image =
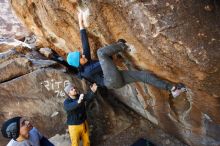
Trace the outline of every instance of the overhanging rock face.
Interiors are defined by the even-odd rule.
[[[113,0],[98,0],[89,1],[79,1],[81,9],[88,10],[90,24],[88,30],[91,47],[95,59],[97,49],[107,44],[113,43],[120,38],[125,38],[132,48],[132,51],[126,54],[126,59],[130,61],[133,67],[152,71],[161,77],[174,82],[183,82],[189,88],[189,92],[185,95],[174,100],[170,99],[166,91],[162,91],[148,85],[145,86],[141,83],[132,84],[120,89],[112,91],[123,102],[142,115],[168,132],[181,139],[190,145],[219,145],[220,141],[219,133],[220,129],[220,103],[219,99],[220,91],[219,65],[220,41],[220,7],[219,2],[215,1],[209,3],[201,0],[190,0],[186,1],[176,0],[151,0],[143,2],[139,1]],[[68,51],[72,51],[81,46],[77,16],[77,10],[78,4],[73,0],[59,0],[55,1],[31,0],[10,0],[11,4],[16,13],[23,21],[29,29],[35,33],[43,46],[50,47],[64,57]],[[120,68],[131,68],[130,65],[126,65],[122,60],[115,60]]]
[[[22,116],[30,118],[34,126],[38,128],[44,136],[51,137],[57,134],[66,134],[67,125],[65,124],[66,120],[66,114],[63,107],[63,103],[67,96],[64,92],[64,87],[70,82],[76,85],[77,89],[82,93],[86,93],[88,87],[85,82],[78,79],[63,66],[54,61],[48,59],[36,51],[26,48],[19,48],[20,51],[16,48],[0,54],[0,70],[1,74],[0,83],[0,109],[1,113],[0,118],[0,126],[7,119],[16,116]],[[105,139],[109,139],[120,134],[122,132],[131,127],[134,121],[142,121],[142,127],[144,123],[144,128],[150,125],[148,121],[141,119],[133,111],[129,110],[123,105],[118,103],[113,106],[112,103],[116,103],[112,95],[111,98],[102,97],[98,94],[90,104],[87,104],[88,118],[90,125],[89,129],[91,134],[91,140],[95,145],[102,144]],[[60,145],[64,146],[68,146],[70,139],[67,134],[65,139],[55,136],[53,142],[57,143],[68,142]],[[170,144],[174,145],[179,144],[182,146],[183,144],[174,138],[172,138]],[[0,145],[6,145],[8,141],[0,135]],[[139,135],[136,133],[136,137],[132,137],[129,141],[125,142],[129,145],[137,139]],[[165,135],[163,139],[171,137],[163,132],[157,130],[158,133]],[[137,123],[137,128],[143,129]],[[156,129],[155,127],[150,129]],[[159,143],[162,143],[158,140]]]
[[[27,30],[26,30],[15,16],[11,9],[10,4],[8,1],[9,0],[1,0],[0,3],[1,7],[0,12],[1,16],[0,17],[0,25],[1,23],[0,32],[0,37],[10,37],[20,39],[22,39],[24,36],[29,34]],[[0,51],[1,53],[2,51],[2,47]]]

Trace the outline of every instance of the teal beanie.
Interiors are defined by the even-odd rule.
[[[80,63],[80,52],[70,52],[69,54],[68,52],[67,59],[68,64],[74,67],[79,67]]]

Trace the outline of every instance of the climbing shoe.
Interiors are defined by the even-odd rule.
[[[184,84],[180,83],[179,83],[175,85],[173,89],[171,89],[171,94],[173,98],[174,98],[178,97],[181,93],[186,92],[186,88]]]
[[[118,39],[117,43],[118,42],[121,42],[125,44],[126,42],[126,40],[122,39]]]
[[[118,41],[118,43],[122,43],[122,47],[124,50],[125,51],[131,52],[130,51],[132,50],[130,50],[128,45],[125,43],[127,43],[126,40],[122,39],[118,39],[117,43]]]

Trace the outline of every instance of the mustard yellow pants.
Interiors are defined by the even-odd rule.
[[[83,142],[83,146],[90,146],[89,133],[89,129],[87,121],[85,121],[85,122],[79,125],[69,125],[68,127],[70,135],[70,139],[71,139],[72,146],[79,146],[80,138]]]

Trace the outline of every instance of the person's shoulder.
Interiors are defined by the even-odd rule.
[[[64,101],[68,101],[72,99],[69,97],[71,96],[67,95]]]
[[[18,142],[12,139],[11,139],[9,143],[8,142],[7,146],[17,146]]]
[[[33,143],[38,143],[39,141],[42,137],[42,136],[38,129],[34,127],[30,130],[29,134],[30,134],[29,140]]]
[[[30,131],[31,132],[29,132],[31,136],[35,136],[34,137],[39,135],[39,132],[37,128],[33,127]]]
[[[6,145],[9,146],[29,146],[32,144],[28,141],[30,140],[25,140],[21,142],[18,142],[13,139],[11,139],[11,141]]]
[[[76,102],[78,100],[79,96],[78,94],[76,99],[71,99],[73,98],[67,97],[64,101],[64,105],[65,103]]]
[[[91,60],[85,67],[84,65],[84,72],[90,72],[90,69],[91,71],[94,67],[95,66],[100,62],[98,61]]]
[[[71,102],[71,98],[69,97],[67,97],[64,101],[64,103]]]
[[[34,127],[29,131],[32,132],[38,132],[38,129]]]

